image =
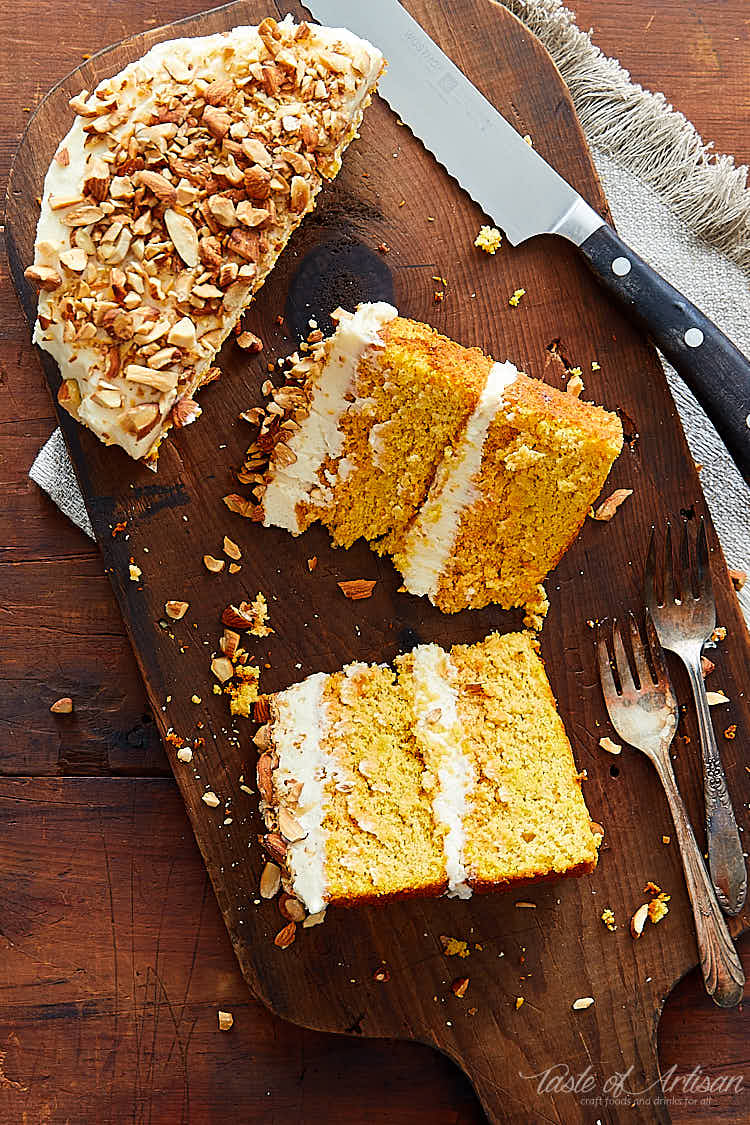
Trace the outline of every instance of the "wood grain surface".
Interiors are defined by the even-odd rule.
[[[213,1120],[217,1089],[226,1068],[242,1070],[245,1059],[226,1046],[231,1037],[212,1033],[220,1041],[212,1057],[212,1047],[205,1046],[207,1065],[196,1082],[197,1092],[188,1108],[187,1103],[174,1101],[180,1096],[170,1060],[178,1055],[185,1060],[193,1042],[184,1030],[169,1040],[162,1058],[153,1049],[151,1063],[145,1065],[149,1079],[139,1086],[143,1064],[138,1060],[141,1048],[138,1007],[129,1001],[123,966],[118,969],[118,957],[110,956],[110,947],[130,940],[134,945],[131,959],[140,967],[135,972],[148,970],[148,964],[158,976],[160,948],[163,948],[161,935],[156,938],[155,962],[148,959],[154,956],[154,933],[170,930],[168,919],[174,911],[180,918],[173,931],[183,936],[175,960],[175,985],[169,982],[167,1000],[159,989],[145,1000],[150,1019],[159,1011],[167,1022],[176,1017],[165,1014],[171,1006],[181,1017],[187,1001],[178,1001],[176,1008],[171,989],[185,986],[186,940],[197,928],[189,922],[198,919],[197,931],[200,933],[206,911],[217,917],[212,900],[201,898],[200,914],[197,896],[189,919],[184,914],[184,904],[190,897],[188,882],[170,891],[172,872],[187,864],[185,870],[201,873],[195,866],[195,851],[190,840],[180,839],[181,818],[174,799],[170,802],[161,795],[171,791],[168,781],[133,782],[126,779],[66,782],[10,779],[3,783],[4,804],[8,802],[8,822],[21,830],[3,835],[13,839],[17,863],[8,865],[8,887],[5,897],[19,900],[11,915],[20,921],[2,928],[14,954],[13,1004],[2,1014],[8,1037],[6,1075],[8,1083],[16,1082],[29,1087],[25,1092],[5,1084],[0,1094],[12,1098],[16,1114],[22,1105],[32,1106],[32,1118],[44,1106],[49,1120],[62,1120],[74,1088],[54,1080],[45,1088],[37,1081],[40,1067],[49,1071],[52,1043],[60,1044],[70,1038],[69,1047],[79,1061],[94,1044],[92,1054],[107,1061],[95,1082],[94,1073],[85,1081],[88,1099],[109,1098],[108,1102],[87,1101],[89,1119],[129,1119],[125,1113],[136,1118],[132,1106],[147,1107],[153,1120]],[[679,922],[687,916],[675,856],[666,848],[664,852],[656,851],[651,843],[648,848],[633,847],[632,835],[646,817],[661,833],[666,814],[642,764],[629,758],[619,777],[605,776],[589,724],[589,707],[599,706],[594,698],[591,655],[580,647],[580,638],[553,633],[552,620],[545,631],[545,648],[556,689],[563,700],[563,713],[569,718],[574,713],[574,729],[572,730],[581,763],[593,774],[588,793],[594,814],[608,825],[610,852],[603,859],[599,873],[592,882],[559,889],[562,893],[539,895],[540,913],[544,912],[547,934],[535,925],[528,927],[525,918],[521,927],[518,916],[523,912],[514,913],[511,905],[494,899],[494,909],[478,907],[477,920],[492,927],[491,933],[480,935],[488,946],[486,958],[474,958],[466,975],[474,973],[474,986],[481,995],[475,1023],[468,1033],[463,1028],[460,1047],[470,1054],[483,1032],[473,1030],[482,1025],[493,1033],[489,1049],[496,1052],[504,1038],[503,1049],[518,1048],[525,1053],[524,1037],[528,1035],[538,1041],[552,1030],[558,1036],[558,1026],[566,1023],[578,1033],[582,1021],[572,1024],[568,1010],[558,1010],[559,982],[553,980],[547,941],[553,944],[553,950],[559,956],[561,940],[559,927],[566,927],[571,910],[585,922],[595,921],[599,895],[611,889],[617,895],[616,904],[639,892],[643,881],[654,877],[674,893],[671,918],[658,930],[649,935],[648,967],[635,963],[628,938],[624,934],[608,935],[599,924],[592,928],[591,943],[576,949],[576,960],[590,975],[586,987],[607,986],[603,958],[612,956],[613,945],[619,950],[617,956],[630,958],[628,972],[646,973],[652,981],[638,980],[639,995],[634,1003],[628,995],[628,1008],[624,1016],[613,1020],[616,1034],[629,1049],[638,1044],[643,1047],[645,1071],[649,1061],[645,1057],[655,1035],[655,1019],[644,1028],[637,1026],[643,1002],[650,1000],[655,1008],[667,979],[693,956]],[[2,770],[7,774],[159,772],[164,767],[154,727],[147,719],[132,670],[124,663],[128,658],[112,603],[108,603],[96,558],[82,549],[77,535],[59,521],[59,542],[53,544],[41,534],[24,536],[25,525],[42,526],[30,517],[28,504],[19,503],[19,515],[8,514],[8,526],[15,530],[7,539],[11,544],[13,575],[18,577],[9,590],[8,604],[2,600],[17,631],[5,641],[14,657],[11,667],[17,670],[4,687],[14,685],[15,694],[5,712],[8,736],[8,752],[3,754]],[[549,342],[538,330],[561,326],[559,334],[566,344],[579,345],[579,351],[574,354],[576,362],[590,358],[587,353],[580,354],[583,340],[596,341],[599,360],[604,368],[598,388],[592,377],[587,377],[587,387],[610,403],[616,391],[617,402],[633,411],[640,406],[648,415],[645,423],[634,412],[629,415],[638,421],[641,437],[637,453],[618,470],[624,474],[616,483],[630,483],[637,474],[641,492],[653,488],[653,461],[645,467],[643,449],[659,445],[663,458],[663,443],[658,442],[658,407],[663,410],[666,400],[660,399],[657,386],[650,391],[654,398],[644,400],[643,394],[628,402],[616,380],[624,372],[623,355],[631,368],[648,375],[652,361],[626,327],[617,323],[617,341],[607,341],[601,328],[605,324],[612,326],[612,315],[598,296],[587,296],[585,315],[581,316],[581,303],[574,309],[561,299],[584,284],[570,254],[552,262],[553,275],[559,284],[556,296],[543,291],[543,283],[527,287],[536,304],[530,302],[522,315],[506,308],[502,297],[526,279],[539,276],[539,261],[533,254],[513,253],[509,260],[480,264],[489,266],[481,278],[484,294],[492,288],[501,296],[493,307],[493,335],[481,333],[484,315],[466,302],[466,287],[476,266],[473,255],[466,254],[469,234],[478,220],[476,213],[451,186],[438,185],[424,164],[409,164],[425,158],[414,144],[402,136],[400,159],[404,182],[430,183],[430,214],[449,216],[454,233],[448,236],[438,223],[423,230],[412,225],[406,234],[400,234],[398,219],[388,215],[382,196],[387,200],[394,189],[382,193],[378,203],[394,252],[406,265],[424,261],[431,272],[445,272],[447,258],[452,277],[448,300],[439,309],[432,308],[429,279],[414,271],[400,275],[389,259],[401,305],[412,314],[431,320],[466,342],[480,342],[497,351],[506,344],[509,352],[533,370],[545,360],[544,343]],[[349,955],[362,933],[352,915],[343,920],[337,931],[326,926],[312,941],[324,942],[325,950],[318,949],[316,965],[311,971],[317,976],[321,966],[330,967],[338,949],[348,959],[337,985],[336,1015],[354,1016],[350,1027],[365,1033],[380,1033],[400,1003],[405,1003],[410,997],[418,999],[424,986],[434,982],[442,1025],[449,1017],[444,1016],[447,1004],[458,1004],[446,994],[452,968],[423,943],[422,978],[414,982],[413,958],[383,934],[385,913],[375,913],[368,917],[365,933],[373,938],[371,946],[358,957]],[[442,1120],[442,1112],[451,1114],[443,1119],[455,1120],[458,1113],[461,1121],[477,1119],[467,1089],[451,1072],[441,1069],[434,1061],[425,1072],[427,1054],[416,1047],[358,1047],[359,1052],[372,1050],[373,1068],[382,1067],[384,1058],[403,1061],[387,1063],[390,1080],[410,1069],[398,1071],[404,1060],[415,1059],[414,1068],[422,1068],[419,1084],[409,1077],[409,1090],[400,1098],[379,1080],[371,1088],[386,1108],[392,1105],[390,1120]],[[345,624],[352,630],[343,636],[334,636],[332,619],[323,637],[310,642],[290,631],[280,637],[278,656],[272,655],[268,687],[276,686],[271,676],[278,675],[280,683],[284,681],[284,648],[294,641],[301,650],[308,667],[333,666],[353,655],[379,656],[382,648],[394,650],[396,642],[386,634],[394,631],[381,628],[385,604],[374,603],[358,620],[363,635],[355,640],[350,606],[343,607],[337,620],[340,628]],[[210,427],[220,425],[218,396],[206,402],[206,414],[191,435],[190,448],[186,448],[184,438],[176,452],[169,451],[169,460],[161,464],[159,485],[181,476],[202,496],[205,488],[224,531],[226,529],[220,507],[215,502],[226,482],[224,479],[211,480],[217,458]],[[29,386],[38,377],[35,357],[28,346],[22,346],[22,328],[17,318],[9,323],[12,332],[15,323],[15,344],[9,335],[10,346],[7,353],[10,373],[14,374],[5,401],[11,437],[5,450],[33,448],[45,435],[49,409],[37,393],[36,419],[25,403],[34,396],[27,395],[23,409],[18,408],[19,389],[27,385],[22,379],[24,367],[28,373],[26,377]],[[337,1057],[329,1072],[331,1079],[339,1066],[344,1081],[350,1072],[344,1061],[355,1049],[341,1041],[322,1039],[300,1031],[293,1032],[273,1023],[276,1030],[270,1037],[285,1045],[276,1058],[280,1079],[271,1092],[277,1105],[280,1097],[284,1105],[296,1104],[307,1120],[308,1104],[295,1101],[308,1078],[292,1082],[294,1093],[289,1093],[289,1061],[294,1058],[295,1043],[330,1043],[329,1050]],[[528,82],[526,92],[515,101],[524,122],[543,150],[542,137],[559,151],[561,141],[572,124],[564,97],[559,102],[545,102],[551,92]],[[72,962],[48,956],[51,944],[57,948],[51,931],[51,925],[59,929],[61,939],[67,931],[67,949],[80,947],[80,913],[87,909],[91,918],[88,957],[79,957],[94,992],[101,986],[105,1019],[83,1031],[85,1013],[70,996],[87,995],[79,988]],[[354,198],[372,201],[371,185],[362,182],[365,171],[375,174],[362,163],[362,145],[351,152],[342,179],[329,197],[328,207],[333,210],[337,202],[345,211]],[[602,604],[575,602],[576,592],[582,586],[572,568],[564,574],[561,571],[553,585],[560,585],[553,610],[559,620],[562,599],[577,618],[581,612],[602,613]],[[409,926],[435,935],[436,925],[445,926],[446,904],[429,904],[416,917],[407,911],[390,920],[401,938]],[[49,999],[60,984],[69,1007],[56,1016],[60,1032],[51,1031],[48,1050],[41,1049],[41,1058],[28,1051],[28,1039],[38,1027],[53,1023],[53,1002]],[[485,67],[495,54],[489,45],[498,40],[498,18],[478,11],[466,23],[483,34],[476,59]],[[388,954],[390,964],[399,966],[391,981],[405,994],[394,1000],[394,989],[389,989],[384,1000],[371,981],[371,952]],[[588,528],[582,545],[579,545],[578,563],[583,559],[591,574],[602,570],[612,551],[611,539],[604,547]],[[628,544],[629,558],[622,560],[623,566],[642,557],[643,542],[638,538],[638,528],[647,516],[645,495],[634,499],[632,522],[624,526],[623,536],[632,536]],[[195,572],[188,570],[186,577],[200,589],[201,617],[207,618],[201,629],[209,639],[214,628],[211,613],[229,600],[228,588],[214,590],[215,607],[204,604],[205,583],[198,567]],[[353,566],[375,565],[366,553],[353,557],[332,553],[319,541],[315,550],[328,564],[332,588],[335,577],[353,577],[342,565],[350,559]],[[596,185],[586,177],[591,175],[576,153],[565,150],[568,167],[558,158],[558,166],[578,184],[596,206]],[[47,714],[48,702],[59,694],[74,694],[81,705],[73,721],[57,721],[56,726]],[[267,318],[276,303],[282,304],[286,285],[296,263],[291,261],[269,287],[265,314],[259,302],[255,314]],[[524,965],[514,964],[512,974],[490,962],[490,953],[506,952],[499,944],[511,944],[518,958],[522,943],[531,951]],[[683,751],[680,776],[693,812],[698,813],[698,780],[688,754]],[[714,1013],[707,1004],[701,1004],[701,1017],[712,1027],[720,1026],[728,1037],[732,1029],[741,1026],[741,1016]],[[160,596],[180,596],[150,586],[147,568],[143,568],[147,581],[144,591],[149,628],[153,630]],[[381,162],[387,146],[377,147],[387,135],[385,117],[377,118],[373,110],[372,134],[362,133],[370,152],[380,152]],[[693,491],[682,494],[675,480],[664,480],[662,503],[689,503],[698,496],[692,480]],[[146,797],[141,795],[141,786],[156,794],[153,806],[160,811],[140,818],[132,813],[129,821],[123,816],[126,803],[131,810]],[[246,1106],[260,1121],[264,1114],[260,1087],[243,1087],[245,1100],[224,1103]],[[292,1018],[304,1018],[310,1009],[307,996],[289,987],[288,1013]],[[257,1016],[257,1005],[248,1005],[246,995],[242,1014],[258,1021],[256,1034],[268,1051],[267,1016]],[[734,659],[738,650],[722,652],[720,665],[722,684],[731,696]],[[303,589],[305,600],[316,603],[315,612],[330,612],[331,591]],[[503,1111],[510,1120],[523,1120],[533,1112],[532,1099],[522,1106],[506,1100]],[[425,635],[440,637],[441,623],[424,615],[407,621],[412,629],[416,623]],[[110,839],[120,847],[119,862],[124,874],[127,863],[131,863],[129,887],[124,876],[118,876],[107,857]],[[430,1039],[450,1051],[459,1035],[430,1025]],[[224,419],[230,419],[238,403],[230,397],[241,390],[249,393],[250,386],[238,387],[226,381],[220,392],[229,399]],[[634,580],[626,576],[617,591],[599,591],[611,598],[616,593],[618,603],[633,598]],[[432,34],[438,33],[445,8],[434,5],[428,17],[416,4],[414,10],[428,24],[433,19]],[[515,991],[525,989],[527,1004],[518,1015],[530,1014],[524,1025],[510,1008]],[[486,1003],[488,985],[494,989],[501,985],[503,1000],[492,1012],[482,1011],[482,1002]],[[637,878],[623,881],[622,873],[617,873],[618,861],[612,852],[629,850],[628,877],[637,872]],[[62,843],[68,833],[67,853],[62,846],[59,854],[70,854],[73,859],[67,868],[55,868],[58,856],[54,846],[56,838]],[[206,685],[205,653],[196,645],[191,664]],[[253,568],[258,564],[262,569],[247,575],[247,592],[251,593],[256,578],[260,584],[270,575],[262,571],[263,561],[253,555]],[[299,251],[324,240],[329,233],[323,224],[309,235],[310,242],[300,241]],[[578,1120],[569,1097],[561,1100],[557,1112],[563,1120]],[[357,1120],[357,1112],[346,1099],[333,1112],[341,1114],[340,1120]],[[92,635],[91,655],[84,661],[80,656],[79,633]],[[726,583],[723,590],[724,606],[721,608],[724,621],[736,615]],[[420,229],[420,249],[428,245],[430,254],[415,258],[415,244],[411,241],[411,230]],[[127,545],[133,553],[154,542],[152,531]],[[601,990],[598,992],[594,1027],[606,1026]],[[283,351],[287,344],[264,333],[271,355]],[[134,857],[131,840],[144,834],[150,846]],[[234,534],[248,549],[259,541],[250,535],[258,529],[243,528],[244,540]],[[409,199],[411,224],[420,217],[420,199]],[[416,1022],[409,1013],[409,1020],[399,1028],[388,1028],[391,1033],[413,1031]],[[238,991],[236,973],[227,957],[224,972],[227,974],[225,984],[235,975],[233,990]],[[29,1024],[18,1021],[18,1009],[32,1004]],[[547,136],[548,121],[554,109],[561,123],[555,125],[557,132]],[[265,974],[270,966],[266,963],[267,945],[250,952],[262,960]],[[393,603],[395,610],[391,623],[406,621],[401,603]],[[19,493],[24,487],[22,470],[11,460]],[[361,224],[368,245],[377,245],[372,227]],[[192,541],[196,564],[202,552],[199,532]],[[276,923],[265,913],[261,928],[271,934]],[[639,792],[643,798],[635,810],[629,804],[629,794]],[[185,715],[190,709],[188,684],[182,684]],[[163,832],[168,843],[163,847],[163,863],[155,862]],[[82,1057],[80,1046],[74,1049],[69,1030],[76,1028],[77,1043],[85,1041]],[[153,519],[162,525],[176,510],[168,509]],[[217,986],[214,1006],[225,1005],[224,994]],[[459,46],[452,39],[444,45],[459,58]],[[480,630],[489,626],[479,622],[468,624],[466,636],[473,635],[474,624]],[[122,552],[110,560],[121,569],[126,557]],[[141,642],[154,644],[143,622]],[[241,431],[231,433],[236,449],[241,448]],[[109,1090],[96,1090],[105,1081],[119,1076],[119,1082],[111,1081]],[[280,608],[281,619],[271,606],[277,628],[287,614]],[[426,1093],[432,1082],[422,1082],[425,1073],[434,1078],[434,1092]],[[207,1045],[212,1041],[205,1024],[199,1027]],[[452,239],[459,239],[458,247],[465,256],[454,256]],[[103,524],[108,517],[101,504],[96,513]],[[135,591],[121,585],[122,594],[133,600]],[[18,957],[29,962],[26,973],[20,972]],[[570,706],[582,693],[586,707]],[[560,1026],[557,1042],[564,1046],[565,1028]],[[597,891],[597,897],[584,898],[583,888]],[[288,544],[281,536],[268,550]],[[155,931],[152,922],[156,910],[161,921]],[[33,927],[28,919],[41,918],[46,922]],[[70,1069],[61,1061],[58,1079]],[[367,1103],[369,1114],[371,1098],[360,1101],[362,1114]],[[102,451],[93,446],[88,450],[94,459]],[[106,678],[101,675],[102,660],[109,666]],[[281,961],[283,974],[296,974]],[[538,118],[535,115],[545,113],[540,127],[534,128]],[[347,1092],[347,1100],[356,1095],[357,1086]],[[195,804],[195,785],[187,792]],[[673,457],[685,456],[678,444]],[[218,957],[209,936],[210,954]],[[549,277],[549,249],[544,276]],[[513,281],[518,271],[523,273],[523,281]],[[129,1026],[136,1038],[128,1044]],[[105,946],[103,935],[108,933],[111,946]],[[79,887],[81,896],[71,893],[71,887]],[[201,427],[208,429],[204,438],[199,438]],[[133,883],[134,866],[141,872]],[[321,1098],[326,1086],[318,1088],[317,1097]],[[336,975],[326,972],[326,984]],[[207,982],[216,983],[207,969]],[[386,574],[380,576],[384,586],[389,580]],[[65,573],[59,565],[67,557]],[[69,574],[71,581],[66,583],[61,574]],[[675,922],[674,929],[666,930],[667,923]],[[371,1008],[359,1019],[361,1008]],[[600,1061],[600,1043],[594,1043]],[[322,1026],[319,1016],[310,1021]],[[457,925],[465,924],[465,918],[457,918]],[[279,963],[271,963],[270,969],[276,971]],[[204,1004],[212,1002],[204,992]],[[738,719],[739,712],[732,714],[732,722]],[[527,61],[525,74],[533,69]],[[218,951],[222,945],[213,935]],[[488,1104],[490,1096],[485,1089],[485,1102]],[[445,24],[442,30],[447,34],[451,30]],[[115,29],[107,38],[117,38]],[[37,501],[43,511],[46,501]],[[521,982],[520,978],[530,976],[532,980]],[[31,576],[25,581],[20,580],[22,574]],[[669,472],[674,466],[661,464]],[[465,1019],[465,1008],[457,1013]],[[239,404],[246,405],[247,393]],[[107,949],[107,961],[103,962],[104,950]],[[46,166],[46,156],[38,158]],[[316,947],[309,942],[307,952]],[[210,1059],[217,1068],[212,1073]],[[29,819],[20,816],[19,807]],[[98,823],[98,834],[91,829]],[[556,897],[565,900],[558,906]],[[684,1112],[691,1111],[689,1106],[682,1107]],[[595,972],[589,965],[599,965]],[[7,1036],[0,1032],[0,1042]],[[678,1057],[682,1068],[684,1056]],[[460,47],[467,51],[465,40]],[[694,733],[687,725],[688,736]]]

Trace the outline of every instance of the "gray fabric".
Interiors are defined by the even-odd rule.
[[[557,0],[505,0],[544,40],[571,87],[618,230],[626,241],[712,318],[746,354],[750,354],[750,307],[746,258],[746,222],[738,221],[747,212],[750,193],[744,186],[744,169],[734,168],[728,156],[711,163],[696,131],[659,96],[631,84],[627,72],[596,49]],[[704,466],[700,477],[729,565],[750,571],[750,493],[701,408],[669,365],[664,364],[694,458]],[[92,531],[61,433],[57,430],[39,453],[29,474],[65,513],[91,537]],[[695,165],[694,179],[704,185],[702,198],[674,187],[684,182],[686,153]],[[650,134],[644,127],[634,140],[632,127],[634,105],[644,126],[653,125]],[[740,596],[745,616],[750,622],[750,584]]]

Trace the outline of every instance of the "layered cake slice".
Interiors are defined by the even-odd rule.
[[[273,473],[261,499],[265,526],[281,526],[297,535],[318,520],[328,527],[335,545],[347,547],[362,536],[372,542],[405,530],[423,500],[439,461],[460,442],[460,436],[479,400],[492,364],[478,349],[465,349],[427,326],[398,316],[397,309],[385,303],[362,304],[353,315],[341,309],[333,313],[338,327],[310,359],[302,359],[289,370],[292,377],[304,371],[305,420],[273,457]]]
[[[192,421],[200,411],[192,395],[215,375],[212,360],[306,213],[312,210],[323,181],[337,175],[343,152],[355,134],[384,64],[379,50],[345,30],[294,24],[290,17],[279,23],[268,17],[257,27],[238,27],[227,33],[162,42],[120,73],[72,99],[76,120],[58,148],[45,180],[33,265],[25,275],[41,287],[34,341],[56,359],[62,375],[59,402],[106,444],[119,444],[135,459],[152,455],[167,428]]]
[[[527,634],[492,635],[474,646],[456,646],[448,653],[435,644],[422,645],[396,660],[396,669],[355,663],[332,675],[317,674],[270,698],[271,719],[259,740],[266,746],[256,769],[267,833],[263,841],[274,858],[283,862],[283,885],[314,915],[328,903],[352,904],[406,896],[447,894],[465,899],[475,890],[497,890],[524,883],[593,871],[597,861],[597,842],[581,792],[581,780],[534,640]]]
[[[246,465],[259,504],[234,496],[225,499],[238,511],[298,535],[317,520],[328,526],[335,544],[347,546],[363,535],[379,553],[390,553],[410,593],[425,595],[445,613],[496,603],[505,608],[526,606],[529,624],[539,625],[547,604],[541,583],[577,535],[622,446],[622,427],[617,416],[519,372],[510,362],[496,363],[475,348],[463,348],[424,325],[399,317],[389,304],[361,305],[353,316],[339,310],[336,333],[289,363],[288,384],[277,392]]]

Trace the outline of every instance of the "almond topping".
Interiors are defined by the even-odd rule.
[[[619,755],[622,749],[621,745],[616,743],[608,737],[604,737],[599,740],[599,746],[608,753],[615,755]]]
[[[368,598],[372,595],[376,580],[355,579],[336,583],[346,598],[353,600],[360,600]]]
[[[232,1028],[234,1021],[232,1013],[220,1010],[218,1012],[218,1026],[220,1031],[228,1031]]]
[[[166,392],[172,390],[177,384],[178,372],[166,370],[161,371],[135,364],[128,364],[125,369],[125,381],[147,386],[159,391]]]
[[[81,273],[86,267],[88,259],[85,251],[80,248],[77,247],[64,251],[60,255],[60,261],[65,267],[74,272]]]
[[[636,910],[631,919],[630,925],[631,935],[634,939],[638,939],[642,935],[645,924],[648,917],[648,903],[644,903]]]
[[[213,791],[208,791],[202,795],[201,799],[209,808],[215,808],[219,806],[220,800]]]
[[[294,942],[296,934],[296,926],[295,922],[291,922],[279,932],[274,939],[274,944],[281,949],[286,949]]]
[[[574,1001],[572,1005],[572,1010],[585,1010],[592,1006],[595,1002],[594,997],[582,997]]]
[[[54,702],[50,707],[50,712],[56,714],[70,714],[73,710],[73,700],[69,697],[62,697]]]
[[[293,843],[305,838],[307,834],[293,815],[285,808],[281,807],[278,812],[278,816],[279,830],[281,834],[288,842]]]
[[[237,544],[229,538],[225,536],[223,540],[223,549],[225,554],[229,557],[235,560],[239,560],[241,557],[241,551]]]
[[[296,923],[303,922],[306,913],[303,904],[293,895],[285,893],[280,897],[278,905],[280,913],[286,918]]]
[[[171,207],[176,201],[176,188],[169,180],[160,173],[144,169],[136,174],[136,182],[141,184],[157,198],[165,207]]]
[[[215,558],[209,554],[203,555],[203,562],[205,566],[210,572],[217,573],[223,570],[225,564],[225,560]]]
[[[274,862],[268,861],[264,866],[261,875],[259,889],[260,897],[264,899],[273,899],[279,890],[281,883],[281,870]]]
[[[618,509],[633,492],[633,489],[616,489],[593,513],[593,519],[600,521],[608,521],[612,519]]]
[[[198,235],[192,222],[188,217],[168,208],[163,215],[167,231],[179,256],[187,267],[192,268],[196,266],[199,260],[198,245]]]
[[[224,655],[219,657],[214,657],[211,662],[211,672],[221,683],[225,683],[233,677],[234,673],[234,667],[231,661]]]
[[[27,280],[31,281],[44,290],[52,290],[58,287],[61,283],[61,276],[51,267],[33,265],[26,268],[24,272],[24,276]]]
[[[246,331],[239,334],[236,338],[236,342],[238,346],[248,351],[252,354],[256,354],[264,349],[262,341],[258,336],[251,332]]]

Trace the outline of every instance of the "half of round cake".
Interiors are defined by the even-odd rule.
[[[306,213],[312,210],[324,179],[337,175],[343,151],[354,136],[384,64],[380,51],[348,31],[268,19],[256,27],[238,27],[227,33],[162,42],[112,78],[70,100],[77,118],[60,145],[46,175],[33,264],[25,274],[41,288],[34,341],[56,359],[63,377],[58,401],[106,444],[118,444],[134,458],[152,456],[169,425],[185,425],[201,412],[191,396],[216,374],[211,362]]]
[[[448,653],[435,644],[422,645],[396,660],[396,668],[355,663],[332,675],[316,674],[270,698],[271,719],[259,740],[265,747],[256,772],[268,834],[263,838],[272,857],[283,862],[284,887],[316,915],[328,902],[350,904],[402,896],[447,894],[465,899],[475,890],[493,890],[560,876],[590,873],[596,865],[598,844],[581,792],[581,781],[534,639],[527,634],[491,635],[474,646],[456,646]]]

